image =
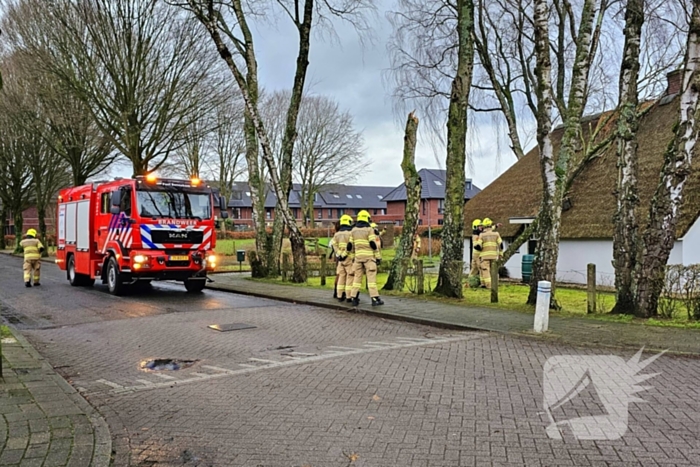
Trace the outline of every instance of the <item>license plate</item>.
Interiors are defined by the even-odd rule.
[[[189,261],[189,257],[185,255],[171,255],[173,256],[169,256],[169,261]]]

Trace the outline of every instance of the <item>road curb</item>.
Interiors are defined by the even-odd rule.
[[[112,441],[108,426],[106,422],[99,412],[84,399],[80,393],[67,382],[64,378],[60,376],[48,362],[28,341],[18,330],[13,328],[12,333],[14,337],[23,348],[29,354],[40,364],[42,369],[49,374],[48,376],[55,381],[67,397],[80,408],[90,421],[94,432],[94,444],[92,461],[90,465],[96,467],[109,467],[111,459]]]

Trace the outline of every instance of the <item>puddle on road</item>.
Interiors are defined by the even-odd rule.
[[[162,359],[152,359],[143,361],[139,364],[141,369],[147,371],[175,371],[191,367],[199,361],[197,360]]]

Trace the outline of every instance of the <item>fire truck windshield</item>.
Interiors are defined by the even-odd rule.
[[[136,190],[139,216],[147,218],[199,219],[197,220],[210,219],[212,215],[210,199],[210,195],[206,193],[194,193],[172,190]]]

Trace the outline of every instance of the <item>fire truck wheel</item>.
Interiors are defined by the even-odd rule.
[[[203,279],[197,280],[190,280],[188,279],[183,282],[188,293],[201,293],[205,287],[207,281]]]
[[[110,293],[118,296],[123,294],[125,290],[125,287],[121,280],[119,269],[115,259],[110,257],[107,268],[107,282],[108,288]]]
[[[67,274],[69,282],[71,286],[92,286],[94,283],[94,279],[91,279],[87,276],[76,272],[75,262],[75,258],[72,254],[68,261]]]

